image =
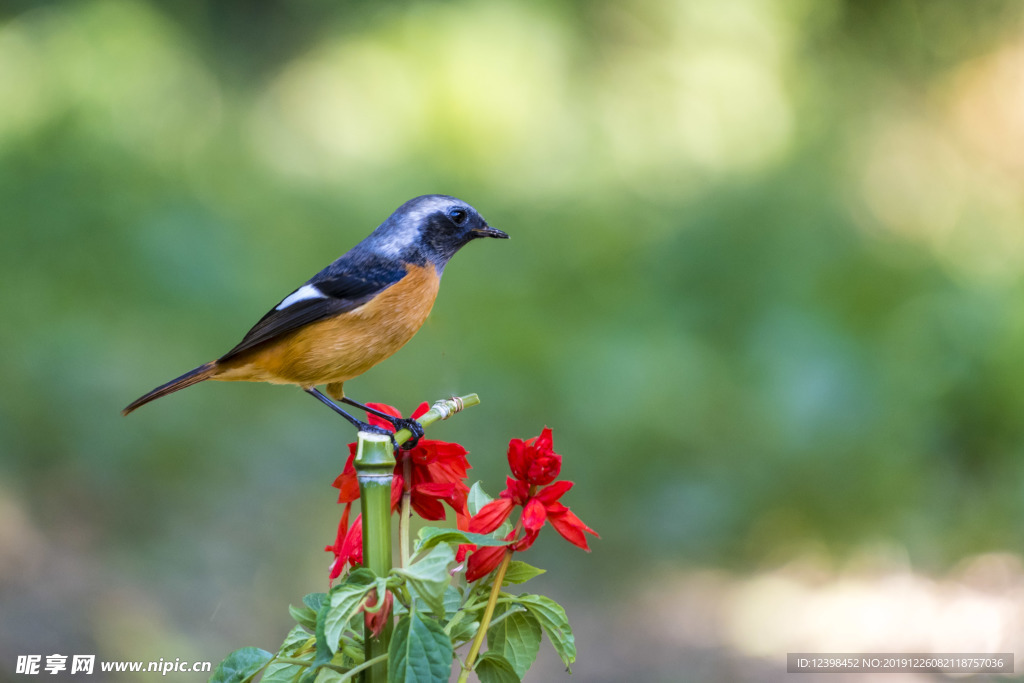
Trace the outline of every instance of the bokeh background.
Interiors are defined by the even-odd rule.
[[[478,392],[484,403],[430,433],[468,446],[476,474],[493,493],[503,486],[506,441],[551,427],[573,489],[565,501],[603,536],[588,556],[551,534],[526,559],[550,570],[533,588],[567,604],[580,646],[574,681],[782,680],[787,651],[1015,651],[1024,658],[1024,195],[1024,5],[993,0],[658,0],[418,2],[80,0],[66,3],[7,0],[0,11],[0,677],[12,679],[17,654],[95,653],[102,659],[217,660],[244,644],[275,649],[289,626],[286,606],[323,587],[339,510],[330,483],[343,464],[351,429],[294,388],[209,382],[122,418],[119,409],[145,391],[227,350],[275,302],[356,242],[410,196],[438,192],[464,197],[513,239],[472,244],[452,261],[429,323],[400,354],[346,387],[354,397],[411,407],[453,393]],[[558,661],[546,646],[529,681],[563,680]]]

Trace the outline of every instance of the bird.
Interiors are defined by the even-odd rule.
[[[508,234],[489,225],[473,206],[449,195],[422,195],[404,203],[362,241],[282,299],[257,322],[231,350],[216,359],[199,366],[141,396],[121,411],[125,416],[149,402],[207,380],[252,381],[296,385],[348,420],[360,431],[383,434],[393,433],[358,419],[335,402],[343,403],[383,418],[398,429],[408,428],[413,436],[405,445],[410,448],[424,434],[421,426],[414,420],[395,418],[345,396],[343,383],[360,375],[395,353],[415,335],[431,312],[447,262],[465,245],[478,238],[508,239]],[[323,385],[326,395],[316,388]]]

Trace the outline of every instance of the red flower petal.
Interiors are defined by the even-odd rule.
[[[332,545],[325,547],[325,551],[337,554],[343,542],[348,530],[348,520],[351,506],[350,504],[345,506],[341,519],[338,526],[335,543]]]
[[[347,534],[340,550],[341,554],[349,559],[352,564],[362,564],[362,529],[361,514],[356,516]]]
[[[509,441],[507,456],[509,464],[512,472],[516,479],[525,480],[527,471],[527,448],[525,443],[521,439],[515,438]]]
[[[405,484],[404,477],[400,472],[396,471],[393,475],[392,483],[390,504],[392,513],[398,510],[400,506]]]
[[[422,519],[434,521],[446,519],[446,516],[444,508],[440,501],[432,497],[420,495],[414,490],[411,501],[412,508]]]
[[[469,531],[476,533],[490,533],[503,523],[509,516],[514,506],[513,502],[507,499],[499,498],[487,504],[473,517],[469,520]]]
[[[555,512],[549,510],[548,519],[557,532],[571,543],[589,552],[589,548],[585,533],[589,533],[599,538],[598,534],[584,523],[566,507],[565,509]]]
[[[542,432],[534,441],[533,445],[538,451],[545,452],[549,452],[553,450],[553,439],[552,430],[546,426],[542,431]]]
[[[386,404],[376,403],[366,403],[367,406],[397,418],[402,418],[401,412],[394,407]],[[387,429],[392,432],[395,431],[394,426],[389,422],[375,415],[368,413],[367,420],[369,424]]]
[[[423,402],[411,413],[411,419],[417,419],[430,410],[427,402]]]
[[[459,483],[464,481],[470,468],[469,464],[466,459],[466,452],[462,450],[453,452],[446,448],[449,444],[440,443],[444,448],[438,447],[430,459],[417,464],[432,481]]]
[[[335,554],[335,559],[331,566],[330,573],[330,580],[332,581],[342,574],[347,564],[357,565],[362,563],[362,533],[361,514],[356,517],[351,527],[347,527],[347,519],[350,506],[346,506],[338,531],[338,537],[334,545],[325,549]]]
[[[459,563],[463,562],[467,553],[476,550],[477,546],[474,544],[460,544],[458,547],[455,558],[455,562]]]
[[[529,497],[529,486],[526,482],[515,479],[508,476],[506,489],[499,494],[501,498],[511,500],[520,505],[525,505]]]
[[[555,482],[537,492],[535,497],[540,500],[546,505],[556,502],[557,500],[574,486],[573,482],[564,480]]]
[[[466,499],[468,491],[464,485],[453,483],[433,483],[425,482],[415,486],[414,491],[419,494],[436,498],[445,502],[457,512],[464,511]]]
[[[332,586],[334,580],[338,578],[344,570],[345,564],[340,557],[336,557],[329,567],[329,580]]]
[[[532,498],[526,504],[522,512],[521,521],[525,529],[533,531],[539,531],[548,516],[543,503],[536,498]]]
[[[540,529],[534,530],[524,529],[524,536],[511,546],[516,551],[523,551],[529,548],[534,542],[539,535]]]
[[[350,454],[343,470],[331,485],[339,489],[339,503],[348,503],[359,499],[359,491],[357,477],[354,465],[354,461],[356,444],[349,444],[350,448]]]
[[[456,485],[452,483],[441,483],[425,482],[414,485],[414,491],[423,495],[443,499],[447,499],[453,496],[456,489]]]
[[[468,517],[468,497],[469,489],[464,485],[456,486],[452,496],[446,499],[446,501],[456,513],[457,516]]]
[[[538,453],[529,464],[527,475],[527,480],[530,484],[537,485],[545,485],[550,483],[556,479],[560,473],[562,460],[560,455],[552,453]]]
[[[474,581],[488,574],[496,568],[500,563],[508,546],[486,546],[473,552],[469,559],[466,575],[466,580],[470,582]]]

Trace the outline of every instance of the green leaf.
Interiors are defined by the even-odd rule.
[[[521,679],[510,663],[503,657],[489,650],[477,662],[474,669],[481,683],[520,683]]]
[[[318,611],[315,635],[315,644],[316,648],[314,658],[301,681],[311,683],[315,679],[317,670],[325,664],[329,663],[333,656],[333,652],[328,645],[326,638],[326,633],[325,628],[327,619],[331,606],[330,602],[325,600]]]
[[[327,597],[327,593],[311,593],[306,595],[303,599],[303,603],[314,612],[318,612],[322,606]]]
[[[259,683],[294,683],[305,668],[296,664],[278,662],[275,657],[266,667]],[[278,656],[293,657],[297,655],[296,650],[310,641],[309,633],[301,626],[297,624],[288,634],[278,652]],[[312,653],[308,653],[303,659],[312,660]]]
[[[522,678],[532,665],[538,654],[542,636],[542,628],[537,619],[529,612],[516,611],[497,623],[488,630],[487,637],[489,652],[502,655],[511,665],[518,677]]]
[[[556,602],[544,596],[528,594],[525,594],[510,598],[511,602],[524,606],[534,616],[544,629],[558,654],[568,669],[575,660],[576,656],[576,650],[573,633],[564,609]]]
[[[273,656],[270,652],[254,647],[245,647],[230,653],[218,666],[209,679],[209,683],[243,683],[251,678],[261,670],[270,660]]]
[[[477,514],[481,508],[494,499],[484,491],[480,482],[475,482],[472,486],[467,496],[467,505],[470,515],[473,516]]]
[[[314,631],[316,627],[316,611],[307,606],[300,608],[289,605],[289,612],[293,619],[300,625],[306,628],[310,631]]]
[[[342,664],[349,665],[357,665],[363,663],[365,656],[362,637],[357,639],[347,636],[343,636],[340,646],[339,652],[335,655],[335,662],[340,656],[343,660]]]
[[[342,635],[350,620],[354,616],[368,591],[373,588],[373,584],[345,583],[332,590],[330,597],[329,608],[324,625],[324,634],[326,642],[332,653],[337,651]]]
[[[297,646],[304,644],[310,640],[310,636],[308,632],[300,626],[295,626],[288,634],[279,649],[279,654],[284,654],[288,657],[288,653],[294,652]]]
[[[456,643],[461,642],[467,642],[472,640],[480,626],[480,621],[471,619],[467,621],[459,621],[451,630],[450,637],[452,641]]]
[[[425,604],[434,615],[441,617],[445,616],[444,594],[448,586],[441,583],[433,581],[425,581],[423,582],[410,580],[409,587],[414,598]]]
[[[442,599],[442,603],[443,613],[434,612],[440,617],[444,616],[444,621],[450,620],[458,611],[462,602],[462,598],[457,588],[451,585],[445,587]],[[432,611],[436,610],[418,591],[419,582],[409,581],[408,587],[412,601],[413,609],[423,612]],[[396,613],[403,614],[407,611],[403,609],[399,613],[396,609]]]
[[[394,631],[389,649],[388,668],[388,683],[448,683],[451,674],[453,655],[453,650],[451,641],[440,625],[431,618],[422,618],[416,611],[400,619]]]
[[[276,661],[272,661],[267,666],[259,683],[294,683],[304,668],[296,664],[284,663]]]
[[[449,544],[462,544],[471,543],[480,546],[490,546],[505,545],[507,541],[496,539],[490,535],[467,532],[456,529],[433,527],[423,527],[418,534],[414,549],[416,553],[442,543]]]
[[[447,570],[448,565],[454,560],[455,554],[449,545],[436,545],[428,553],[405,569],[394,569],[393,573],[407,578],[411,589],[430,606],[431,610],[439,616],[443,616],[445,612],[444,597],[450,582],[450,576]]]
[[[432,608],[423,597],[419,595],[414,584],[403,577],[393,576],[389,584],[393,587],[400,585],[405,587],[409,594],[412,609],[422,612],[430,612]],[[462,596],[457,587],[449,584],[445,589],[443,596],[443,604],[445,620],[449,619],[460,609],[462,602]],[[411,609],[405,606],[400,600],[395,600],[392,613],[398,618],[408,613]]]
[[[411,578],[425,581],[430,580],[436,581],[441,580],[446,580],[448,576],[447,567],[455,559],[455,552],[448,545],[440,545],[432,548],[424,555],[403,569],[394,569],[395,573]]]
[[[327,596],[325,593],[309,593],[303,599],[304,607],[296,607],[289,605],[289,613],[296,622],[307,628],[311,632],[315,631],[316,625],[316,616]]]
[[[315,680],[315,683],[337,683],[340,681],[347,680],[343,677],[346,676],[340,672],[327,668],[322,668],[319,672]]]
[[[503,580],[503,585],[516,584],[521,584],[537,576],[546,572],[546,570],[538,568],[521,561],[515,560],[510,562]]]
[[[360,567],[348,573],[340,585],[351,584],[353,583],[366,585],[367,584],[372,584],[377,578],[376,574],[368,568],[364,567]],[[333,590],[337,590],[339,586],[335,586]]]
[[[267,666],[259,683],[294,683],[305,668],[297,664],[285,663],[272,660]]]
[[[447,618],[451,617],[460,609],[462,602],[462,594],[456,587],[449,585],[445,590],[443,602],[444,604],[444,613]]]

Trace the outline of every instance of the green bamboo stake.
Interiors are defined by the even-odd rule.
[[[378,576],[387,576],[392,568],[390,504],[393,472],[396,463],[390,436],[359,431],[357,453],[354,463],[360,488],[361,507],[363,516],[363,564]],[[366,662],[387,654],[393,627],[390,619],[378,638],[374,638],[368,628],[364,633],[364,649]],[[364,672],[362,680],[366,683],[387,683],[387,665],[386,658]],[[378,595],[378,601],[384,601],[384,595]]]

